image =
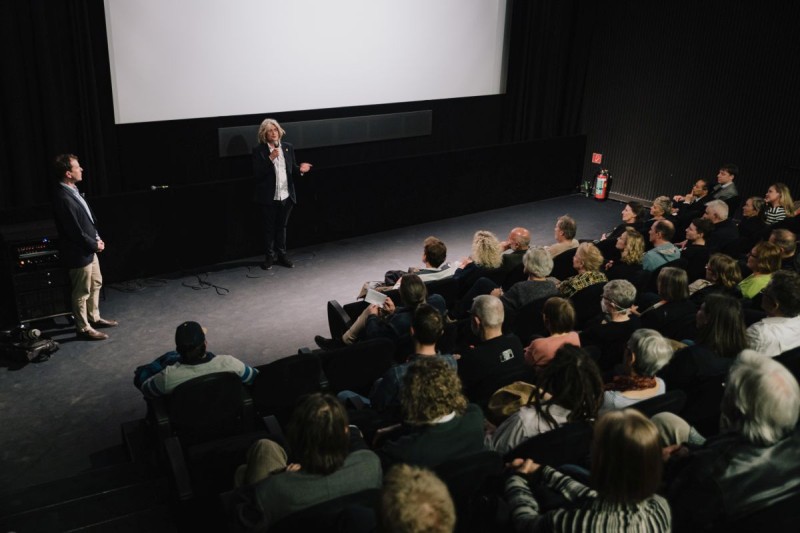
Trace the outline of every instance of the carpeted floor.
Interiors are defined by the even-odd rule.
[[[201,273],[179,273],[161,280],[141,280],[107,287],[101,307],[103,316],[121,321],[119,327],[106,330],[112,338],[101,342],[78,342],[66,322],[37,324],[61,343],[61,349],[47,362],[19,367],[5,363],[0,377],[0,493],[8,494],[30,486],[67,477],[114,459],[121,445],[120,423],[143,417],[146,406],[132,383],[133,369],[173,348],[175,326],[185,320],[196,320],[208,328],[209,351],[234,355],[254,367],[294,353],[302,346],[314,347],[314,334],[328,334],[325,303],[333,298],[344,304],[354,300],[363,281],[382,279],[386,270],[421,265],[422,240],[434,234],[448,244],[448,261],[455,261],[469,254],[472,233],[480,228],[494,231],[502,241],[514,225],[531,229],[533,244],[552,244],[555,219],[566,213],[578,220],[578,238],[596,238],[619,223],[622,204],[615,202],[599,203],[578,195],[567,196],[289,251],[297,266],[290,270],[277,266],[266,272],[257,267],[259,258],[219,265]]]

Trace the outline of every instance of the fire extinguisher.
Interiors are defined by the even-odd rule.
[[[601,169],[595,177],[594,188],[594,196],[596,200],[604,201],[608,198],[612,177],[607,169]]]

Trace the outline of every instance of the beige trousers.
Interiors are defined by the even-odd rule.
[[[71,297],[73,313],[76,323],[76,331],[83,332],[90,328],[90,321],[94,322],[100,319],[99,305],[100,291],[102,284],[102,277],[98,257],[94,254],[92,262],[84,267],[71,269],[69,273],[72,289]]]

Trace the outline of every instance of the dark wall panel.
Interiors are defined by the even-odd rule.
[[[595,32],[584,104],[583,125],[587,138],[587,151],[604,153],[604,163],[615,176],[614,190],[623,195],[651,200],[657,195],[683,193],[697,177],[715,177],[718,166],[729,161],[740,165],[741,173],[736,184],[744,195],[763,194],[771,182],[784,181],[800,195],[800,143],[800,69],[796,68],[800,50],[796,27],[800,14],[800,4],[787,1],[766,2],[682,1],[661,2],[607,1],[594,13],[599,30]],[[593,169],[587,164],[583,174],[590,175]]]

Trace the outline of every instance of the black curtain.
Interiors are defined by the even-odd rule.
[[[42,0],[8,0],[0,4],[0,40],[3,49],[2,70],[4,76],[0,96],[0,148],[4,167],[0,175],[0,209],[46,203],[55,180],[50,164],[56,154],[68,152],[77,154],[86,171],[83,189],[91,195],[114,192],[115,175],[119,172],[111,155],[115,149],[113,115],[108,67],[108,60],[102,0],[74,0],[53,2]]]
[[[518,0],[512,3],[511,39],[508,62],[507,103],[505,110],[504,140],[510,142],[577,135],[581,133],[581,112],[591,44],[595,29],[593,21],[595,9],[594,2],[582,2],[578,0]]]

